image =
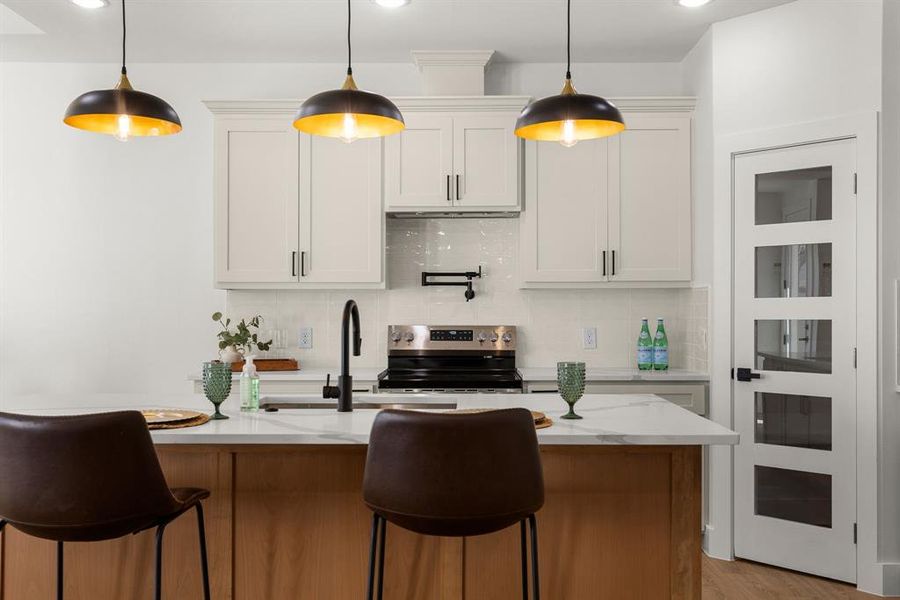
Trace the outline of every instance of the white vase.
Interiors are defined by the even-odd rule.
[[[236,349],[233,345],[229,345],[219,351],[219,356],[221,361],[227,363],[234,363],[242,361],[243,359],[241,352]]]

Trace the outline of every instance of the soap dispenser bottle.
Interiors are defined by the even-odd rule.
[[[240,399],[242,411],[258,411],[259,407],[259,380],[254,362],[255,356],[246,356],[240,379]]]

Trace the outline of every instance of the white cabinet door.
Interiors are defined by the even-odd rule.
[[[519,204],[519,152],[520,142],[514,133],[516,114],[499,114],[479,116],[454,116],[453,122],[454,168],[453,193],[454,205],[459,210],[500,210],[517,208]]]
[[[405,117],[406,129],[399,134],[385,137],[385,192],[387,209],[403,211],[414,210],[447,210],[452,204],[453,140],[453,124],[451,116],[412,114]]]
[[[300,283],[377,283],[382,281],[384,248],[384,214],[382,200],[382,139],[364,139],[348,144],[337,139],[303,135],[301,140],[300,215],[301,230]]]
[[[526,195],[524,211],[520,221],[520,246],[521,278],[524,283],[558,282],[562,283],[601,282],[607,279],[604,257],[607,246],[607,166],[608,143],[606,139],[582,142],[570,148],[548,142],[529,142],[526,146]]]
[[[691,281],[691,141],[689,116],[650,116],[633,114],[625,116],[628,130],[609,139],[610,209],[609,215],[610,259],[610,281]]]
[[[298,247],[298,133],[291,125],[291,114],[252,118],[230,118],[217,121],[215,133],[215,211],[216,277],[218,282],[276,283],[297,281],[296,254]]]

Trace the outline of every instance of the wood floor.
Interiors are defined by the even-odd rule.
[[[723,561],[710,558],[704,555],[702,562],[702,600],[873,600],[878,597],[857,591],[854,586],[747,561]]]

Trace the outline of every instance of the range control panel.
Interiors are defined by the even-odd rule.
[[[456,329],[450,330],[432,329],[430,332],[430,341],[474,341],[474,331],[471,329]]]
[[[423,351],[436,350],[501,350],[508,351],[515,350],[516,342],[516,326],[438,326],[416,325],[390,325],[388,329],[388,350],[418,350]]]

